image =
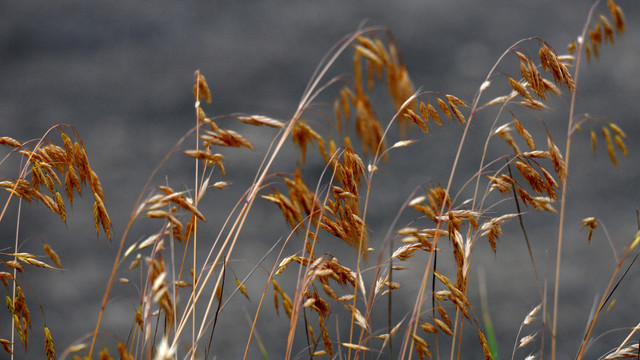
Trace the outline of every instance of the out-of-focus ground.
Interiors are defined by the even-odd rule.
[[[31,268],[22,279],[34,322],[32,346],[25,358],[41,358],[41,303],[59,351],[92,331],[120,236],[147,177],[180,137],[194,125],[192,85],[194,71],[199,68],[206,77],[213,93],[213,104],[204,108],[210,116],[234,113],[261,114],[284,120],[291,116],[316,65],[333,45],[363,24],[389,28],[395,38],[416,87],[451,93],[469,102],[501,53],[519,38],[538,36],[562,53],[581,30],[592,2],[554,1],[487,1],[448,1],[199,2],[59,1],[3,2],[0,6],[0,133],[23,141],[39,137],[54,124],[69,123],[80,133],[93,167],[101,178],[113,224],[114,243],[94,236],[91,199],[77,199],[66,226],[39,205],[23,206],[20,222],[20,251],[40,253],[43,239],[60,253],[65,270],[53,273]],[[628,32],[600,49],[602,58],[582,67],[576,112],[603,115],[626,129],[630,158],[621,158],[618,170],[609,163],[601,138],[597,156],[592,155],[587,131],[574,135],[561,289],[559,358],[574,356],[595,297],[601,294],[616,263],[602,229],[606,229],[618,252],[635,235],[639,172],[638,113],[640,40],[637,3],[619,0],[628,20]],[[374,182],[374,195],[369,215],[373,246],[379,245],[402,203],[416,186],[431,180],[446,182],[462,127],[453,122],[424,136],[415,129],[408,136],[421,141],[416,147],[394,151]],[[540,300],[523,239],[515,221],[506,227],[495,257],[484,242],[473,261],[486,275],[492,315],[502,357],[508,358],[521,320]],[[200,239],[204,254],[234,203],[250,184],[275,131],[251,127],[229,119],[219,123],[240,132],[256,145],[256,151],[225,151],[229,189],[206,196],[202,208],[209,220],[205,226],[210,238]],[[275,205],[258,202],[242,235],[236,258],[257,261],[277,239],[289,233]],[[262,273],[250,286],[252,299],[224,313],[212,350],[218,359],[238,358],[245,347],[248,326],[242,309],[252,314],[262,289]],[[557,233],[557,217],[536,214],[528,224],[538,267],[548,280],[551,295]],[[634,267],[618,290],[616,305],[604,317],[595,333],[636,324],[640,272]],[[137,299],[133,286],[116,285],[102,330],[126,338]],[[522,115],[535,130],[537,117],[543,120],[563,150],[569,103],[568,96],[551,101],[552,111]],[[494,113],[478,116],[461,165],[458,188],[477,170],[477,156]],[[153,184],[169,184],[177,189],[193,188],[193,163],[180,154],[161,169]],[[13,252],[17,207],[15,198],[0,226],[0,250]],[[285,344],[285,335],[264,325],[258,329],[273,358],[278,358]],[[615,346],[627,332],[619,331],[600,337],[592,349],[592,358]],[[589,245],[579,219],[594,215],[603,222]],[[292,172],[298,158],[290,145],[275,166],[274,171]],[[159,225],[148,221],[133,229],[129,242],[147,237]],[[398,296],[395,303],[397,321],[411,310],[414,298]],[[330,76],[348,73],[352,51],[348,51]],[[10,336],[7,311],[0,312],[0,338]],[[516,78],[519,74],[514,55],[501,68]],[[16,164],[0,167],[0,178],[14,177],[18,170]],[[309,159],[306,168],[320,173],[323,164],[317,157]],[[379,117],[388,122],[390,102],[382,102]],[[496,78],[496,95],[506,91],[504,78]],[[409,277],[404,279],[406,293],[420,281]],[[477,285],[470,294],[480,318]],[[282,313],[278,319],[265,318],[268,324],[280,322],[285,329],[287,320]],[[536,126],[540,145],[544,143],[544,129]],[[325,101],[332,99],[338,88],[329,88]],[[536,43],[524,46],[536,58]],[[312,124],[321,131],[326,125],[316,118]],[[237,264],[239,274],[251,266]],[[250,358],[260,356],[256,346]]]

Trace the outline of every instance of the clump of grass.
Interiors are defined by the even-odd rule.
[[[270,353],[258,334],[258,326],[267,310],[266,299],[272,296],[275,313],[284,312],[289,326],[280,337],[286,345],[282,357],[335,358],[440,358],[495,357],[494,335],[469,299],[473,253],[485,243],[496,254],[505,223],[519,221],[540,292],[539,304],[527,315],[521,324],[511,358],[521,348],[530,348],[537,337],[541,340],[535,354],[525,358],[556,357],[562,249],[571,158],[571,140],[576,131],[588,125],[594,152],[598,141],[594,128],[600,128],[612,164],[618,165],[616,150],[627,157],[626,134],[618,124],[597,116],[575,116],[576,92],[582,54],[601,56],[600,47],[625,31],[624,15],[618,5],[608,0],[608,13],[592,21],[597,3],[590,13],[582,34],[569,48],[572,55],[562,56],[549,44],[538,37],[520,40],[504,51],[470,102],[446,92],[415,89],[397,46],[385,30],[364,28],[338,43],[319,65],[292,118],[285,122],[262,115],[231,115],[241,123],[278,130],[252,183],[231,211],[202,262],[198,240],[205,236],[200,224],[208,219],[199,206],[211,191],[226,189],[223,148],[254,149],[252,142],[235,130],[222,127],[218,118],[208,116],[201,101],[211,102],[212,95],[203,73],[194,73],[195,125],[178,142],[163,161],[178,153],[194,160],[194,187],[181,191],[167,184],[151,187],[156,171],[152,173],[134,207],[119,243],[94,332],[88,341],[68,347],[62,356],[112,358],[109,348],[96,349],[102,319],[118,273],[136,270],[140,273],[139,293],[129,332],[117,337],[117,355],[122,359],[148,358],[161,359],[215,357],[216,349],[211,343],[220,325],[220,317],[231,298],[248,297],[247,283],[262,271],[267,275],[254,314],[248,315],[250,326],[243,357],[247,359],[254,339],[265,359]],[[0,143],[11,149],[9,156],[22,156],[24,162],[18,177],[0,182],[9,195],[0,217],[2,221],[11,200],[39,202],[66,221],[65,200],[73,205],[74,194],[92,191],[95,229],[110,240],[111,224],[99,178],[91,167],[79,134],[70,126],[59,124],[35,142],[22,143],[9,137],[0,137]],[[370,203],[375,196],[374,178],[385,171],[385,160],[393,161],[396,152],[416,143],[390,131],[397,123],[401,135],[436,132],[439,127],[456,126],[462,129],[461,141],[449,150],[456,153],[446,182],[426,181],[409,194],[398,194],[406,199],[400,209],[391,209],[392,224],[386,235],[372,234],[368,222]],[[292,231],[272,248],[243,279],[230,268],[243,227],[252,225],[248,215],[256,200],[273,203]],[[33,254],[18,252],[20,237],[16,230],[15,252],[3,253],[2,263],[9,271],[0,272],[13,325],[10,339],[0,339],[5,351],[14,355],[16,334],[27,351],[32,317],[19,275],[28,267],[55,268]],[[529,209],[558,214],[559,223],[552,304],[548,299],[546,281],[539,273],[523,220]],[[458,186],[457,173],[463,149],[480,112],[493,116],[475,173]],[[567,91],[571,97],[568,124],[565,136],[551,134],[541,121],[542,132],[524,119],[527,113],[545,111],[549,97],[562,96]],[[624,276],[618,273],[632,265],[639,234],[616,257],[617,265],[584,334],[576,358],[583,358],[597,319]],[[391,300],[403,285],[398,280],[408,271],[419,278],[412,309],[406,309]],[[273,174],[270,169],[290,138],[301,158],[289,174]],[[321,116],[335,127],[320,129],[310,118],[317,100],[333,89],[336,94],[330,112]],[[382,86],[392,101],[394,115],[386,122],[377,117],[371,95]],[[324,80],[337,58],[353,49],[353,75]],[[157,232],[137,241],[130,241],[131,224],[143,218],[158,222]],[[629,344],[638,326],[604,359],[638,357],[638,346]],[[309,178],[304,167],[307,156],[320,156],[325,166],[319,178]],[[325,243],[338,239],[355,250],[351,253],[332,254]],[[52,333],[45,324],[44,352],[49,360],[56,356]],[[504,62],[518,62],[520,74],[504,74],[497,70]],[[42,249],[57,269],[63,267],[58,256],[48,243]],[[582,220],[590,241],[599,221],[593,216]],[[482,355],[463,353],[462,343],[468,343],[472,337]],[[506,143],[509,153],[489,151],[497,141]],[[487,101],[483,96],[489,87],[503,94]],[[53,130],[59,131],[61,146],[48,139]],[[301,337],[304,355],[294,355]],[[538,316],[539,329],[528,331]],[[557,137],[567,142],[562,152]],[[194,148],[184,149],[188,141],[193,141]],[[451,259],[453,267],[441,265]],[[235,281],[228,283],[231,270]],[[526,325],[527,335],[519,337]]]

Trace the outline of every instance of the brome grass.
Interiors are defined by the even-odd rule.
[[[577,115],[576,93],[580,88],[581,59],[606,56],[605,50],[626,30],[623,10],[612,0],[606,6],[595,4],[577,41],[569,45],[569,55],[563,55],[540,37],[523,39],[508,47],[467,102],[454,94],[415,87],[397,45],[387,31],[377,28],[362,28],[335,45],[316,70],[292,118],[285,120],[259,114],[208,115],[206,106],[215,96],[204,75],[196,70],[194,84],[195,125],[177,143],[157,169],[173,155],[193,162],[193,185],[156,184],[154,170],[134,205],[124,232],[114,245],[118,247],[92,335],[61,351],[49,326],[32,330],[31,320],[37,299],[22,281],[22,274],[37,267],[51,271],[65,267],[50,242],[43,242],[43,254],[21,252],[18,225],[14,247],[1,253],[3,283],[12,329],[0,339],[5,352],[13,358],[30,347],[31,331],[42,331],[44,356],[52,358],[148,359],[216,358],[214,339],[227,328],[249,323],[245,342],[230,344],[243,347],[245,360],[259,353],[264,358],[428,359],[499,357],[488,309],[472,303],[476,267],[473,262],[475,250],[497,254],[508,223],[518,223],[517,236],[524,236],[539,295],[518,328],[511,358],[558,358],[558,343],[571,337],[580,342],[576,359],[595,356],[587,353],[595,326],[636,258],[640,235],[628,240],[619,256],[613,245],[617,264],[583,334],[558,334],[559,294],[563,291],[561,263],[571,175],[572,140],[590,142],[594,153],[603,141],[612,165],[621,166],[620,156],[629,157],[624,127],[602,116]],[[2,222],[12,202],[19,202],[18,219],[25,203],[40,203],[64,222],[74,201],[92,201],[95,232],[111,241],[112,223],[97,169],[92,168],[80,134],[70,125],[56,125],[37,140],[23,142],[4,135],[0,141],[10,156],[21,159],[20,173],[0,179],[0,185],[8,193],[0,217]],[[374,182],[403,151],[409,152],[422,134],[437,135],[445,126],[460,129],[461,141],[442,151],[455,155],[447,179],[427,179],[408,194],[396,189],[377,189]],[[247,125],[262,127],[267,137],[276,132],[253,181],[233,208],[207,215],[199,205],[211,199],[211,192],[227,188],[224,148],[258,149],[236,129]],[[242,275],[234,270],[242,260],[236,254],[245,229],[256,225],[251,211],[256,201],[267,201],[291,229]],[[101,345],[103,316],[118,282],[138,288],[129,328],[116,335],[115,348]],[[558,216],[556,259],[551,269],[542,272],[523,219],[534,216],[534,210]],[[405,199],[400,209],[383,209],[393,221],[385,234],[375,233],[371,210],[379,190]],[[566,134],[550,133],[543,119],[552,97],[570,97]],[[636,326],[607,354],[596,354],[605,359],[639,357]],[[260,332],[268,328],[274,311],[287,330],[277,335],[284,353],[274,355],[271,343],[262,342]],[[469,179],[459,179],[461,162],[471,137],[485,141],[474,152],[479,158]],[[272,171],[289,141],[300,155],[285,173]],[[352,55],[352,73],[327,79],[338,58]],[[394,116],[387,120],[377,113],[380,89],[388,95]],[[225,311],[232,301],[254,304],[244,320]],[[145,219],[158,225],[151,235],[131,235],[132,224]],[[599,228],[597,214],[581,219],[589,244]],[[223,228],[212,236],[204,224],[210,216],[225,218]],[[321,158],[324,168],[318,173],[305,168],[306,158]],[[519,66],[519,73],[503,73],[504,63]],[[352,251],[332,251],[334,242],[345,243]],[[501,94],[491,100],[484,97],[490,90]],[[500,306],[500,298],[488,300],[492,307]],[[273,238],[272,229],[259,229]],[[488,126],[473,128],[479,122],[488,122]],[[587,137],[579,132],[588,127]]]

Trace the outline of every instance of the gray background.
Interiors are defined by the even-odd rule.
[[[591,1],[448,1],[327,1],[201,2],[55,1],[0,2],[0,135],[24,140],[37,138],[56,123],[72,124],[81,135],[92,163],[103,183],[113,224],[114,243],[94,237],[91,201],[78,198],[65,226],[40,205],[23,206],[20,231],[20,251],[41,253],[42,238],[61,254],[64,272],[29,270],[22,279],[34,323],[30,351],[26,356],[18,349],[18,358],[41,358],[41,325],[40,302],[59,351],[92,331],[117,245],[134,203],[148,175],[182,134],[194,125],[192,85],[194,71],[199,68],[206,77],[213,93],[213,104],[204,108],[208,114],[257,113],[285,120],[290,117],[317,63],[333,44],[366,20],[369,25],[388,27],[394,35],[416,86],[453,94],[469,102],[494,62],[509,45],[523,37],[540,36],[562,53],[583,27]],[[601,294],[616,263],[600,227],[589,246],[578,219],[594,215],[602,220],[618,251],[635,235],[635,210],[638,205],[638,97],[640,86],[637,61],[640,54],[637,2],[619,0],[628,21],[628,33],[601,49],[601,59],[584,67],[580,80],[577,113],[602,114],[627,130],[630,159],[621,159],[618,171],[609,163],[602,145],[594,158],[586,132],[578,135],[574,143],[563,267],[559,353],[563,359],[576,353],[594,296]],[[414,148],[395,151],[376,177],[369,221],[373,247],[378,246],[401,205],[415,187],[431,179],[445,183],[462,128],[452,122],[426,136],[415,131],[408,136],[421,141]],[[506,227],[495,257],[483,242],[472,261],[486,272],[493,319],[502,358],[509,358],[519,324],[528,311],[540,301],[522,238],[515,221]],[[224,151],[231,188],[206,196],[202,211],[209,217],[203,238],[214,238],[231,206],[249,185],[275,131],[243,125],[231,119],[219,123],[242,133],[257,146],[255,151]],[[254,313],[265,276],[258,273],[249,284],[251,303],[240,299],[221,319],[212,350],[218,359],[239,358],[248,334],[243,312]],[[274,205],[259,203],[241,237],[236,258],[256,262],[278,238],[289,233]],[[596,330],[596,336],[608,330],[636,325],[638,302],[638,271],[634,267],[616,295],[618,302]],[[527,219],[539,269],[554,268],[557,217],[535,214]],[[101,330],[125,338],[137,300],[134,286],[116,286]],[[569,98],[551,100],[552,111],[538,113],[520,112],[542,148],[544,131],[535,120],[542,118],[563,150]],[[489,111],[477,117],[454,187],[460,188],[477,168],[477,156],[495,114]],[[192,188],[193,163],[178,155],[163,167],[152,184],[168,183],[175,188]],[[272,358],[279,358],[285,344],[286,318],[266,316],[259,330]],[[0,227],[1,251],[12,252],[18,202],[14,200]],[[413,303],[411,292],[420,278],[408,275],[403,278],[407,297],[396,297],[396,321],[409,312]],[[619,331],[599,338],[589,355],[594,358],[616,345],[627,333]],[[292,172],[297,157],[289,145],[272,171]],[[129,243],[147,237],[159,224],[142,220],[129,235]],[[19,164],[7,161],[0,170],[0,178],[14,177]],[[350,71],[350,50],[332,72],[332,76]],[[515,77],[520,76],[514,56],[499,69]],[[312,177],[320,173],[323,163],[311,157],[306,166]],[[391,117],[388,100],[382,100],[378,115],[385,122]],[[342,254],[346,248],[327,236],[328,251]],[[5,310],[0,314],[1,336],[8,338],[9,326]],[[480,357],[472,328],[465,343]],[[243,277],[252,264],[237,263],[232,270]],[[481,316],[476,285],[470,288],[470,298]],[[495,95],[505,92],[504,78],[497,78]],[[496,141],[494,157],[509,151],[507,147]],[[524,46],[534,57],[538,50],[534,42]],[[445,268],[452,260],[443,256],[438,263]],[[323,100],[331,101],[336,93],[331,88]],[[408,211],[401,223],[410,221],[416,215]],[[311,122],[320,130],[324,125],[317,117]],[[112,339],[106,335],[98,345],[110,344]],[[256,345],[248,358],[259,357]],[[524,359],[529,348],[515,354]],[[135,274],[124,271],[120,275],[135,278]],[[203,254],[209,249],[202,240]],[[393,131],[390,142],[399,137]]]

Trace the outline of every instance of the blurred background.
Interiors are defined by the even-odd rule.
[[[258,114],[288,121],[317,65],[334,44],[363,24],[388,28],[395,38],[415,87],[445,92],[470,102],[489,70],[506,48],[520,39],[537,35],[562,54],[582,29],[592,1],[367,1],[270,1],[256,2],[182,1],[137,2],[127,1],[40,1],[0,2],[0,135],[24,141],[41,137],[52,125],[71,124],[81,135],[92,165],[102,181],[113,226],[113,243],[94,235],[91,199],[76,199],[66,225],[39,204],[22,204],[18,250],[42,254],[43,239],[60,254],[65,270],[56,272],[30,269],[21,278],[34,323],[29,353],[17,350],[18,358],[42,358],[42,307],[59,352],[93,331],[118,243],[146,179],[183,134],[195,124],[192,89],[195,69],[206,76],[214,101],[203,108],[210,117],[235,113]],[[600,49],[600,59],[583,64],[578,86],[577,112],[601,115],[620,125],[627,133],[628,159],[620,156],[618,169],[609,162],[601,137],[598,152],[593,156],[588,132],[576,133],[571,162],[559,325],[559,358],[575,356],[594,300],[602,293],[617,263],[603,229],[619,253],[637,232],[636,211],[640,201],[638,160],[640,71],[639,10],[636,1],[618,0],[627,18],[627,32]],[[394,150],[376,178],[369,219],[371,246],[379,246],[401,206],[415,188],[428,181],[446,182],[463,127],[450,123],[425,135],[414,129],[407,136],[420,141],[414,148]],[[506,226],[496,256],[484,242],[472,262],[486,276],[492,317],[502,358],[509,358],[522,318],[541,301],[527,252],[515,220]],[[206,195],[201,209],[208,219],[203,230],[213,242],[230,210],[250,184],[276,131],[248,126],[230,118],[218,120],[221,126],[238,131],[254,143],[256,150],[224,150],[229,188]],[[597,340],[590,349],[592,359],[618,345],[638,320],[640,269],[633,267],[614,296],[618,301],[596,327]],[[241,278],[288,230],[276,206],[259,200],[249,217],[251,223],[243,231],[235,258],[247,260],[232,266]],[[219,359],[240,358],[250,328],[244,314],[254,314],[265,281],[263,272],[248,282],[250,301],[239,298],[222,317],[211,353]],[[111,335],[125,340],[137,305],[136,286],[118,284],[111,295],[98,346],[112,343]],[[557,235],[557,217],[543,214],[526,218],[538,268],[547,279],[551,299]],[[564,149],[570,98],[566,95],[550,101],[551,111],[521,113],[541,147],[544,142],[544,129],[536,119],[543,120],[560,148]],[[460,189],[477,168],[477,158],[496,113],[488,112],[476,117],[454,188]],[[163,166],[151,184],[193,189],[193,162],[179,153]],[[272,315],[258,329],[271,358],[280,358],[286,342],[287,317]],[[14,198],[0,226],[0,250],[13,252],[19,202]],[[299,159],[290,143],[272,170],[292,174]],[[146,238],[158,229],[159,223],[143,220],[134,226],[127,244]],[[589,245],[579,219],[596,216],[602,223]],[[351,72],[351,49],[336,64],[329,77]],[[413,296],[396,299],[397,322],[412,309]],[[6,160],[0,169],[1,180],[17,176],[19,161]],[[384,124],[392,117],[391,101],[381,95],[378,115]],[[313,153],[304,168],[317,176],[324,167],[321,159]],[[498,69],[516,78],[520,76],[514,55]],[[9,338],[10,323],[6,310],[0,313],[0,337]],[[469,295],[480,318],[479,288],[474,284]],[[506,80],[497,77],[495,96],[507,93]],[[332,252],[348,249],[336,239],[326,239]],[[402,278],[408,295],[421,278]],[[317,131],[329,130],[318,116],[310,122]],[[333,86],[321,100],[331,102],[339,90]],[[478,351],[474,331],[464,343]],[[510,150],[501,142],[494,143],[498,156]],[[536,58],[537,42],[522,47]],[[258,346],[252,346],[249,358],[259,358]],[[203,257],[211,244],[201,240]],[[403,217],[404,224],[418,215],[410,213]],[[523,358],[530,353],[522,349],[515,358]],[[275,255],[263,264],[271,269]],[[136,277],[136,273],[122,271],[121,276]],[[389,144],[400,138],[394,130]],[[442,267],[454,260],[441,258]],[[54,130],[51,141],[60,141]]]

